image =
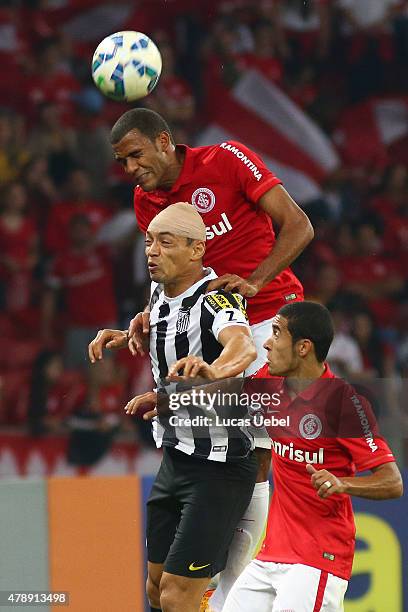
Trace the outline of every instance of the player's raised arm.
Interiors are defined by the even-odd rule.
[[[258,202],[260,206],[271,218],[274,224],[279,225],[279,233],[272,250],[265,260],[261,263],[247,279],[248,283],[256,285],[261,288],[267,284],[276,276],[291,264],[300,254],[313,238],[314,230],[307,216],[291,197],[282,185],[277,185],[262,195]]]
[[[249,327],[236,325],[228,327],[222,330],[218,336],[218,340],[224,347],[219,357],[211,364],[206,363],[201,357],[190,355],[175,362],[169,369],[169,376],[173,376],[177,375],[179,371],[183,370],[183,376],[189,378],[202,377],[211,380],[221,379],[238,376],[253,362],[257,355],[256,350]]]
[[[208,291],[222,288],[227,291],[236,291],[246,297],[253,297],[266,285],[290,265],[298,257],[313,238],[314,230],[307,216],[291,197],[282,185],[275,185],[261,196],[258,202],[259,205],[279,228],[279,233],[271,251],[268,255],[257,267],[250,276],[244,279],[235,274],[224,274],[210,283]]]

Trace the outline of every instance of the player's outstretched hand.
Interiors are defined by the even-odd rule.
[[[95,338],[88,344],[88,355],[91,363],[95,363],[97,360],[101,360],[103,356],[103,348],[112,349],[117,349],[126,348],[128,343],[127,334],[125,331],[108,329],[99,330]]]
[[[260,288],[257,284],[249,282],[248,280],[244,279],[237,275],[233,274],[224,274],[216,279],[212,280],[207,287],[207,292],[216,290],[220,288],[231,293],[233,291],[238,293],[245,297],[252,297],[256,295]]]
[[[172,364],[168,371],[168,378],[178,377],[177,376],[180,370],[183,370],[182,378],[194,378],[199,376],[206,379],[213,380],[217,378],[215,370],[212,366],[205,362],[202,358],[191,355],[178,360]]]
[[[136,396],[127,403],[124,410],[126,414],[131,415],[135,414],[142,406],[149,404],[154,407],[153,409],[143,414],[143,420],[149,420],[153,418],[157,415],[157,411],[156,407],[157,403],[157,396],[156,392],[152,391]]]
[[[334,494],[341,494],[345,492],[345,487],[340,479],[327,470],[316,470],[313,465],[307,463],[306,468],[307,472],[311,475],[311,484],[316,490],[319,497],[323,498],[327,498]]]
[[[128,347],[133,356],[134,356],[138,353],[143,356],[148,350],[150,325],[150,313],[146,311],[139,313],[130,321],[128,332],[129,341],[128,342]]]

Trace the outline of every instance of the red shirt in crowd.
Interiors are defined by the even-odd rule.
[[[51,287],[64,289],[67,313],[70,325],[82,327],[105,327],[115,322],[117,318],[117,310],[114,292],[112,264],[108,252],[103,247],[97,247],[85,253],[77,253],[73,250],[68,250],[58,256],[53,264],[48,281]]]
[[[287,394],[283,378],[270,377],[267,364],[254,375],[252,383],[259,378],[273,378],[274,387],[280,395],[279,418],[289,415],[292,420],[290,426],[293,437],[274,437],[275,431],[271,428],[274,489],[269,511],[266,535],[257,559],[281,563],[301,563],[328,572],[346,580],[350,579],[355,543],[355,526],[350,496],[335,494],[326,499],[319,498],[311,483],[311,478],[306,469],[306,463],[313,464],[316,470],[326,469],[340,478],[353,476],[357,472],[364,471],[395,460],[391,451],[385,441],[374,433],[376,429],[369,404],[366,399],[356,394],[350,385],[333,375],[327,366],[320,380],[313,382],[293,400]],[[331,426],[317,415],[336,420],[336,412],[341,433],[345,418],[349,435],[354,431],[354,436],[340,437],[327,437]]]
[[[191,148],[179,144],[185,151],[185,160],[178,179],[169,191],[159,190],[147,193],[138,185],[134,193],[134,206],[139,227],[144,233],[155,215],[171,204],[182,201],[191,202],[202,216],[207,229],[207,242],[204,263],[214,269],[219,276],[226,273],[234,273],[244,278],[248,277],[270,252],[275,242],[275,235],[270,217],[259,207],[258,202],[262,195],[281,182],[265,165],[258,156],[242,144],[235,142],[225,142],[219,145]],[[255,296],[249,300],[248,311],[250,322],[254,324],[271,318],[286,301],[303,299],[303,289],[301,283],[288,267],[277,276]]]
[[[372,255],[367,255],[351,256],[339,258],[337,266],[341,274],[342,280],[342,285],[346,290],[354,285],[362,285],[368,287],[387,281],[392,277],[401,277],[401,265],[398,260],[378,254]],[[378,323],[386,325],[396,317],[397,307],[395,301],[390,297],[385,297],[369,299],[369,306]]]
[[[82,214],[87,216],[94,231],[97,232],[101,225],[110,218],[110,211],[101,205],[90,200],[79,203],[67,202],[62,202],[52,207],[45,234],[45,246],[50,253],[55,254],[66,250],[69,246],[69,226],[71,218],[76,215]]]
[[[2,256],[10,259],[23,268],[27,268],[32,250],[37,241],[38,232],[33,221],[29,218],[25,218],[17,229],[11,229],[5,224],[0,215],[0,240]],[[0,277],[5,277],[10,276],[10,272],[4,267],[0,265]]]

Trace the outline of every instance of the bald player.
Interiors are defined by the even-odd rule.
[[[256,480],[257,464],[253,452],[253,438],[244,427],[214,425],[214,409],[196,402],[174,408],[172,413],[156,409],[157,393],[152,391],[132,399],[126,406],[127,414],[135,414],[141,406],[151,405],[148,417],[154,419],[154,434],[157,446],[163,448],[163,458],[147,506],[147,533],[148,567],[147,592],[152,612],[196,612],[211,577],[224,569],[230,545],[237,525],[250,502]],[[146,234],[146,253],[152,282],[150,305],[150,356],[157,392],[166,393],[165,377],[182,372],[185,377],[203,377],[213,381],[240,376],[257,356],[246,314],[244,301],[239,294],[228,293],[222,289],[206,293],[208,284],[217,277],[212,269],[203,267],[206,239],[205,225],[199,213],[188,203],[177,203],[159,213],[149,224]],[[102,357],[102,347],[117,348],[127,346],[127,332],[103,329],[89,346],[89,356],[92,363]],[[231,406],[231,415],[242,416],[240,406]],[[199,426],[192,424],[192,417],[204,417]],[[214,389],[219,389],[219,383],[214,382]]]

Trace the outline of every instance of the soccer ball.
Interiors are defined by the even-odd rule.
[[[162,61],[160,53],[157,47],[147,35],[134,31],[123,31],[109,35],[99,44],[94,53],[92,63],[92,76],[96,85],[105,96],[118,101],[134,101],[144,97],[150,93],[156,85],[160,77],[162,66]]]

